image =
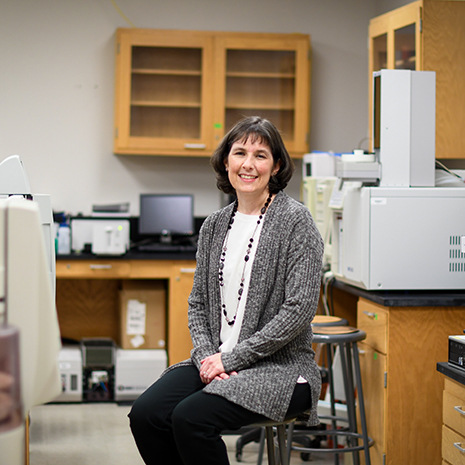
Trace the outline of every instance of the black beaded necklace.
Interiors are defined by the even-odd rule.
[[[229,223],[227,232],[223,246],[220,259],[218,276],[220,288],[221,300],[221,310],[229,326],[233,326],[236,320],[237,314],[244,289],[245,273],[247,264],[250,258],[250,255],[256,232],[263,218],[272,199],[272,195],[270,194],[260,212],[256,226],[250,239],[247,248],[241,277],[238,292],[238,298],[235,312],[233,318],[229,320],[224,297],[224,281],[223,270],[224,268],[228,242],[230,231],[233,225],[238,206],[238,201],[235,202]]]

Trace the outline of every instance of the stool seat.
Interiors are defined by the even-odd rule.
[[[347,326],[349,322],[345,319],[337,316],[325,315],[315,315],[311,323],[312,327],[323,326]]]
[[[313,340],[314,343],[343,343],[358,342],[363,340],[366,338],[366,334],[364,331],[348,326],[321,326],[313,328],[314,335]]]

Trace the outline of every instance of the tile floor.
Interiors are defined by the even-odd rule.
[[[127,415],[130,406],[120,406],[114,403],[88,403],[86,404],[50,404],[36,407],[31,411],[30,440],[30,465],[93,465],[97,464],[126,465],[143,465],[129,430]],[[231,465],[248,464],[257,464],[258,443],[250,443],[244,448],[241,462],[236,462],[235,451],[235,443],[237,436],[228,435],[224,437],[230,452]],[[310,462],[301,461],[300,454],[292,452],[291,465],[329,465],[335,462],[333,456],[328,454],[312,454]],[[346,458],[346,465],[350,460],[350,453]],[[262,463],[267,463],[266,456]],[[339,463],[344,464],[344,458]]]

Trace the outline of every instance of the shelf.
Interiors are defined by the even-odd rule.
[[[285,105],[262,104],[252,103],[238,103],[236,104],[229,104],[226,106],[226,110],[230,109],[234,110],[238,110],[242,109],[247,110],[258,110],[256,111],[265,110],[288,111],[294,111],[294,105],[283,106]]]
[[[296,78],[295,74],[291,73],[277,73],[255,72],[227,72],[225,77],[244,78],[254,78],[277,79],[294,79]]]
[[[192,71],[180,70],[175,70],[145,69],[132,69],[132,74],[151,75],[164,75],[169,76],[173,75],[180,76],[201,76],[201,72],[196,70]]]
[[[131,104],[132,107],[151,107],[160,108],[164,107],[169,108],[200,108],[201,106],[200,102],[191,102],[193,103],[185,102],[174,102],[152,101],[132,101]]]

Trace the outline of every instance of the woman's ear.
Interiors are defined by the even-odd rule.
[[[274,171],[273,169],[272,175],[275,176],[279,171],[281,167],[281,160],[279,160],[275,163],[274,167]]]

